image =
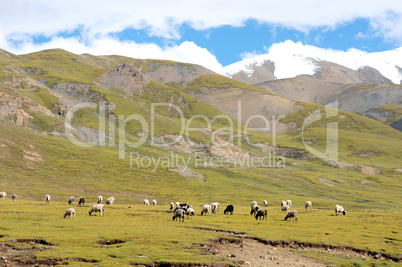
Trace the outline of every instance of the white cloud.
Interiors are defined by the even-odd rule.
[[[323,1],[309,0],[302,1],[284,0],[280,1],[272,0],[256,0],[246,4],[240,0],[225,1],[203,0],[184,0],[172,1],[158,0],[152,1],[108,0],[86,1],[79,0],[61,1],[35,0],[21,0],[17,1],[0,1],[0,24],[3,31],[7,36],[14,33],[44,34],[49,36],[61,31],[68,31],[76,28],[81,25],[90,35],[105,34],[122,30],[129,27],[138,29],[149,28],[150,34],[170,38],[178,38],[180,34],[177,27],[186,22],[196,29],[206,29],[224,25],[241,26],[247,19],[254,19],[263,23],[270,23],[307,31],[312,28],[322,26],[328,26],[333,27],[339,24],[359,17],[370,18],[374,27],[380,31],[389,31],[394,26],[398,26],[399,21],[393,21],[389,19],[390,12],[400,17],[402,13],[402,7],[399,0],[364,0],[354,0]],[[394,30],[389,36],[402,36],[401,31]]]
[[[200,64],[218,72],[221,67],[213,54],[191,42],[184,42],[180,44],[163,47],[153,44],[140,44],[133,41],[121,41],[111,38],[110,34],[122,31],[127,28],[144,29],[152,36],[156,36],[177,41],[180,37],[180,26],[185,23],[198,30],[204,30],[226,25],[240,28],[246,20],[253,19],[261,23],[269,23],[306,32],[315,27],[324,27],[333,28],[340,24],[352,21],[357,18],[369,18],[374,32],[394,42],[402,43],[402,6],[399,0],[348,0],[328,1],[306,0],[302,1],[286,0],[255,0],[249,3],[239,0],[223,1],[207,0],[186,0],[168,1],[164,0],[146,1],[118,0],[110,1],[106,0],[88,1],[79,0],[61,1],[35,0],[20,0],[12,1],[0,0],[0,48],[18,54],[36,51],[47,48],[61,48],[76,53],[107,54],[116,54],[140,58],[158,58],[175,60]],[[81,36],[68,38],[55,37],[78,29]],[[40,44],[33,43],[33,37],[45,36],[51,40]],[[249,57],[253,54],[244,54],[242,56]]]
[[[372,18],[371,18],[370,22],[374,30],[378,34],[383,36],[389,41],[393,41],[401,44],[402,40],[402,12],[388,11],[380,15]]]
[[[255,57],[261,54],[259,53],[255,50],[251,52],[243,52],[239,55],[242,60],[243,60]]]

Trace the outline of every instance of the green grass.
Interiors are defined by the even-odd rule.
[[[213,74],[206,74],[208,75],[203,75],[199,77],[186,86],[185,89],[187,91],[193,91],[197,90],[202,87],[215,88],[225,88],[234,87],[248,90],[260,92],[264,94],[270,94],[263,90],[258,88],[229,78],[224,76]]]
[[[22,238],[41,238],[58,245],[54,248],[37,253],[37,257],[73,257],[98,260],[100,265],[108,265],[115,261],[122,264],[137,263],[148,263],[152,261],[219,262],[219,258],[209,255],[202,255],[199,244],[206,243],[225,234],[211,231],[198,230],[192,227],[198,227],[245,232],[269,240],[294,240],[317,243],[328,243],[334,245],[347,245],[395,254],[400,253],[400,206],[398,201],[402,187],[400,183],[401,175],[387,176],[381,175],[369,176],[350,170],[343,170],[312,161],[291,160],[285,169],[261,168],[205,168],[191,164],[191,168],[205,176],[205,183],[193,178],[185,178],[162,167],[153,172],[151,168],[130,168],[129,159],[119,161],[116,147],[104,147],[82,148],[72,145],[68,140],[27,132],[17,127],[3,128],[0,138],[3,147],[0,167],[1,185],[9,194],[16,193],[20,199],[15,203],[8,201],[2,202],[2,242]],[[223,208],[228,204],[235,204],[235,213],[233,217],[220,214],[209,217],[197,217],[184,223],[171,222],[171,215],[164,212],[171,201],[190,202],[199,214],[201,205],[213,201],[219,201]],[[86,213],[89,208],[77,208],[77,219],[64,221],[61,217],[67,207],[67,197],[85,195],[91,203],[100,193],[105,197],[114,196],[117,204],[107,208],[106,218],[90,217]],[[256,200],[261,203],[264,198],[269,202],[269,222],[257,222],[248,214],[250,200]],[[279,202],[285,199],[292,199],[294,208],[300,211],[299,223],[283,222],[283,215],[279,210]],[[144,145],[134,150],[144,156],[170,156],[167,152]],[[116,245],[101,247],[96,240],[118,239],[127,240],[120,247]],[[38,152],[43,161],[30,161],[23,158],[24,150]],[[342,204],[348,211],[347,216],[334,216],[333,208],[334,204]],[[159,204],[155,209],[139,205],[144,198],[157,199]],[[313,201],[313,209],[309,214],[303,212],[303,205],[306,200]],[[43,199],[46,193],[52,194],[52,203],[46,206]],[[192,239],[184,239],[176,232],[186,232]],[[344,263],[346,259],[332,259],[328,262],[339,262]],[[320,182],[321,177],[334,186],[329,186]],[[349,265],[355,260],[346,260]],[[363,179],[370,182],[362,184]],[[142,255],[149,258],[142,258],[137,255]]]
[[[23,90],[20,91],[22,94],[29,97],[36,102],[41,105],[45,107],[51,111],[55,113],[58,111],[55,108],[57,104],[60,104],[59,98],[54,95],[50,94],[48,90],[43,88],[38,88],[33,91],[29,91]]]
[[[98,265],[104,266],[112,264],[148,264],[154,261],[205,263],[225,263],[219,258],[209,254],[203,255],[200,244],[208,244],[213,240],[226,235],[225,233],[198,229],[203,228],[243,232],[267,240],[293,240],[355,247],[380,251],[385,248],[392,253],[399,253],[401,242],[398,225],[400,221],[399,216],[381,211],[370,211],[366,212],[352,211],[346,216],[335,216],[332,210],[312,209],[309,213],[303,212],[300,204],[296,203],[295,208],[299,210],[299,222],[283,222],[284,215],[279,211],[279,205],[268,207],[268,221],[257,221],[249,214],[249,205],[236,205],[234,215],[223,215],[222,211],[210,216],[200,216],[199,212],[204,202],[191,202],[197,214],[194,219],[185,220],[185,222],[171,221],[172,214],[166,213],[169,203],[163,202],[156,207],[144,206],[133,201],[126,204],[116,204],[112,206],[106,206],[104,217],[88,215],[88,211],[96,198],[92,195],[85,207],[79,207],[75,204],[71,205],[78,211],[74,219],[63,219],[64,210],[70,207],[67,203],[67,198],[62,202],[51,201],[48,205],[42,200],[34,201],[18,200],[14,204],[9,200],[2,202],[2,226],[0,232],[3,236],[0,241],[13,244],[12,240],[21,239],[43,239],[55,245],[46,250],[35,253],[38,259],[45,258],[81,258],[89,260],[96,260]],[[346,259],[325,254],[324,262],[348,265],[357,262],[354,258]],[[116,239],[125,242],[113,245],[102,245],[97,242]],[[385,262],[392,265],[392,261]]]

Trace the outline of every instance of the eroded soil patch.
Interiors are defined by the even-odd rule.
[[[268,240],[238,232],[205,228],[196,228],[200,229],[218,232],[222,232],[228,235],[212,242],[212,244],[206,245],[200,244],[203,249],[203,253],[216,255],[226,260],[231,260],[234,265],[259,266],[290,266],[327,266],[327,263],[302,255],[303,251],[308,251],[325,253],[329,253],[337,257],[344,258],[354,257],[363,260],[371,260],[378,261],[391,260],[395,262],[402,262],[402,257],[399,255],[392,255],[385,253],[373,251],[366,249],[361,249],[348,246],[338,246],[320,243],[301,242],[294,240],[287,241],[279,240]]]
[[[68,265],[70,261],[81,262],[86,262],[93,263],[98,262],[97,260],[80,258],[55,258],[51,257],[47,258],[38,258],[34,253],[41,251],[51,249],[55,244],[46,241],[42,239],[18,239],[9,242],[0,244],[0,266],[45,266],[64,265]]]

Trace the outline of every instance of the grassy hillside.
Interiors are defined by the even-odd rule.
[[[100,75],[120,64],[132,62],[150,72],[162,64],[173,66],[174,62],[135,60],[118,56],[98,57],[87,55],[76,55],[60,50],[51,50],[18,57],[0,50],[0,191],[18,195],[18,201],[0,200],[0,243],[32,253],[17,255],[23,260],[28,260],[30,255],[45,260],[53,259],[74,265],[147,264],[158,261],[169,262],[234,264],[232,258],[221,258],[211,253],[206,253],[204,247],[220,237],[243,238],[248,235],[266,240],[291,240],[364,249],[397,257],[401,256],[400,209],[402,133],[376,121],[349,112],[339,112],[338,116],[324,118],[324,107],[306,102],[297,102],[300,111],[283,116],[280,122],[289,127],[288,132],[275,135],[249,129],[249,140],[243,135],[245,126],[233,119],[233,131],[223,112],[187,93],[205,87],[224,90],[233,87],[259,94],[259,89],[214,74],[202,75],[185,86],[163,83],[150,79],[147,86],[127,96],[120,88],[104,88],[99,85]],[[178,112],[165,106],[158,107],[152,115],[152,103],[173,103],[181,108],[186,126],[200,129],[189,133],[189,138],[203,146],[199,148],[189,147],[187,140],[170,147],[151,147],[151,136],[143,145],[136,147],[125,146],[125,159],[120,159],[119,144],[123,137],[120,123],[133,114],[142,116],[150,127],[153,114],[155,119],[154,130],[157,141],[180,134],[182,122]],[[82,147],[75,145],[65,137],[65,117],[57,115],[65,107],[82,101],[94,102],[98,108],[85,108],[78,111],[73,121],[74,126],[88,136],[99,134],[99,103],[115,104],[105,125],[107,138],[116,138],[102,146]],[[322,152],[326,149],[327,123],[337,122],[339,127],[339,166],[333,166],[315,157],[298,155],[307,151],[302,139],[312,148]],[[385,259],[377,260],[370,256],[367,262],[356,256],[347,257],[310,250],[294,252],[316,258],[329,265],[399,264]],[[169,202],[191,203],[196,212],[196,218],[183,222],[172,222],[172,214],[168,212]],[[87,216],[87,212],[98,195],[115,197],[116,205],[106,207],[105,218]],[[86,196],[89,202],[83,207],[74,206],[78,212],[76,218],[69,220],[62,218],[69,196]],[[268,221],[256,221],[249,213],[251,200],[268,201]],[[293,201],[292,208],[299,211],[299,222],[284,222],[279,203],[287,198]],[[130,141],[138,141],[146,130],[135,119],[125,125],[126,135]],[[230,159],[218,162],[236,152],[249,157],[251,161],[266,157],[265,167],[244,165]],[[213,201],[221,202],[221,211],[210,216],[199,216],[202,205]],[[211,143],[212,130],[223,129],[218,138],[221,142],[233,136],[232,144],[222,148]],[[320,110],[323,118],[301,130],[303,123],[316,110]],[[333,209],[335,204],[343,205],[348,212],[346,216],[335,216]],[[19,239],[43,239],[51,245],[25,243]],[[141,205],[144,198],[158,200],[156,208]],[[229,204],[235,205],[235,215],[223,215],[223,209]],[[313,201],[313,210],[308,213],[304,211],[304,203],[308,200]],[[71,88],[58,89],[53,85],[71,81]],[[279,153],[289,153],[282,157],[283,168],[276,168]],[[122,240],[120,244],[105,245],[106,240]],[[52,198],[50,205],[44,202],[44,194],[50,194]],[[268,154],[267,149],[277,149],[275,153]],[[113,122],[113,127],[109,129],[108,122]],[[185,164],[188,170],[181,171]]]

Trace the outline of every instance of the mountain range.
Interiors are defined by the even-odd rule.
[[[336,61],[345,61],[344,65],[318,58],[313,58],[309,53],[289,51],[287,55],[280,57],[275,54],[271,53],[247,59],[225,67],[222,74],[233,79],[246,83],[291,100],[305,101],[322,105],[327,105],[336,101],[339,109],[362,115],[382,122],[401,131],[402,88],[401,83],[402,79],[401,56],[400,49],[380,53],[348,55],[348,60],[341,56]]]

